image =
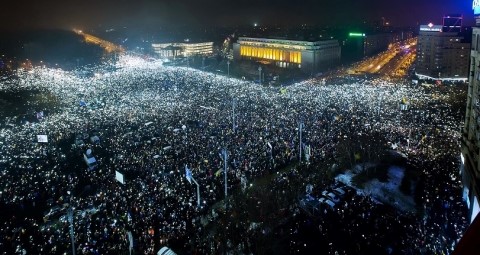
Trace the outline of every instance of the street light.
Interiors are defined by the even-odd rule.
[[[70,223],[70,233],[72,249],[72,254],[75,255],[76,253],[75,248],[74,233],[73,216],[73,209],[71,205],[70,206],[67,213],[68,222]]]
[[[229,77],[230,75],[229,74],[229,70],[230,62],[228,59],[227,64],[227,73]]]
[[[299,124],[299,161],[301,164],[302,160],[302,130],[304,126],[304,124],[302,120],[301,120]]]
[[[236,101],[234,98],[232,101],[232,129],[234,133],[236,129],[235,124],[235,107]]]
[[[225,190],[225,199],[226,199],[228,194],[227,191],[227,165],[228,153],[225,147],[223,150],[222,148],[222,154],[224,162],[224,174]]]
[[[259,73],[259,84],[261,84],[261,74],[262,68],[260,65],[258,69]]]

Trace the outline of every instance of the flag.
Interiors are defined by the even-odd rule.
[[[189,183],[191,184],[192,177],[192,173],[191,171],[187,166],[186,164],[185,166],[186,178]]]
[[[44,112],[42,111],[38,112],[36,114],[37,119],[42,119],[44,116]]]
[[[394,151],[398,146],[397,143],[393,143],[391,146]]]
[[[115,179],[122,184],[125,184],[124,175],[121,173],[117,171],[115,171]]]
[[[304,153],[304,158],[305,156],[306,161],[309,161],[310,157],[310,146],[304,143],[302,143],[302,149]]]

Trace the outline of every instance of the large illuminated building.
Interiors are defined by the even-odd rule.
[[[152,44],[153,50],[159,57],[164,58],[189,57],[194,56],[207,56],[213,54],[213,42],[206,42],[196,43],[184,42],[182,43],[172,43]]]
[[[313,41],[303,41],[279,39],[253,38],[247,37],[239,37],[238,41],[233,44],[233,55],[236,60],[244,59],[265,62],[273,64],[279,67],[288,68],[299,68],[306,72],[316,72],[320,68],[339,63],[341,54],[341,49],[337,40]]]
[[[418,38],[416,65],[416,75],[421,79],[447,80],[458,81],[467,81],[468,77],[470,46],[470,40],[468,35],[457,32],[448,32],[459,30],[457,26],[459,21],[451,21],[447,18],[446,28],[441,25],[434,25],[431,23],[427,25],[421,25]]]

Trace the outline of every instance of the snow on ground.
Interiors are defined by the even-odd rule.
[[[405,173],[405,169],[397,166],[390,166],[388,169],[388,182],[381,182],[375,178],[365,183],[363,189],[353,185],[352,178],[366,169],[372,166],[370,164],[364,167],[360,165],[356,165],[353,170],[347,170],[344,174],[340,174],[334,179],[337,181],[343,183],[356,189],[358,195],[370,196],[376,200],[383,203],[389,204],[400,210],[412,212],[415,211],[415,203],[412,196],[407,196],[400,191],[400,186]]]

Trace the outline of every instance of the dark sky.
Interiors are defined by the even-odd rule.
[[[133,28],[181,25],[243,25],[256,23],[261,24],[299,24],[303,23],[318,24],[358,23],[365,19],[370,20],[384,17],[394,25],[398,26],[424,24],[429,22],[440,23],[442,15],[446,13],[462,13],[465,17],[465,22],[470,26],[473,22],[471,6],[472,0],[327,0],[239,0],[235,1],[227,0],[4,0],[0,9],[0,29],[11,29],[36,27],[49,28],[72,28],[89,29],[125,26]]]

